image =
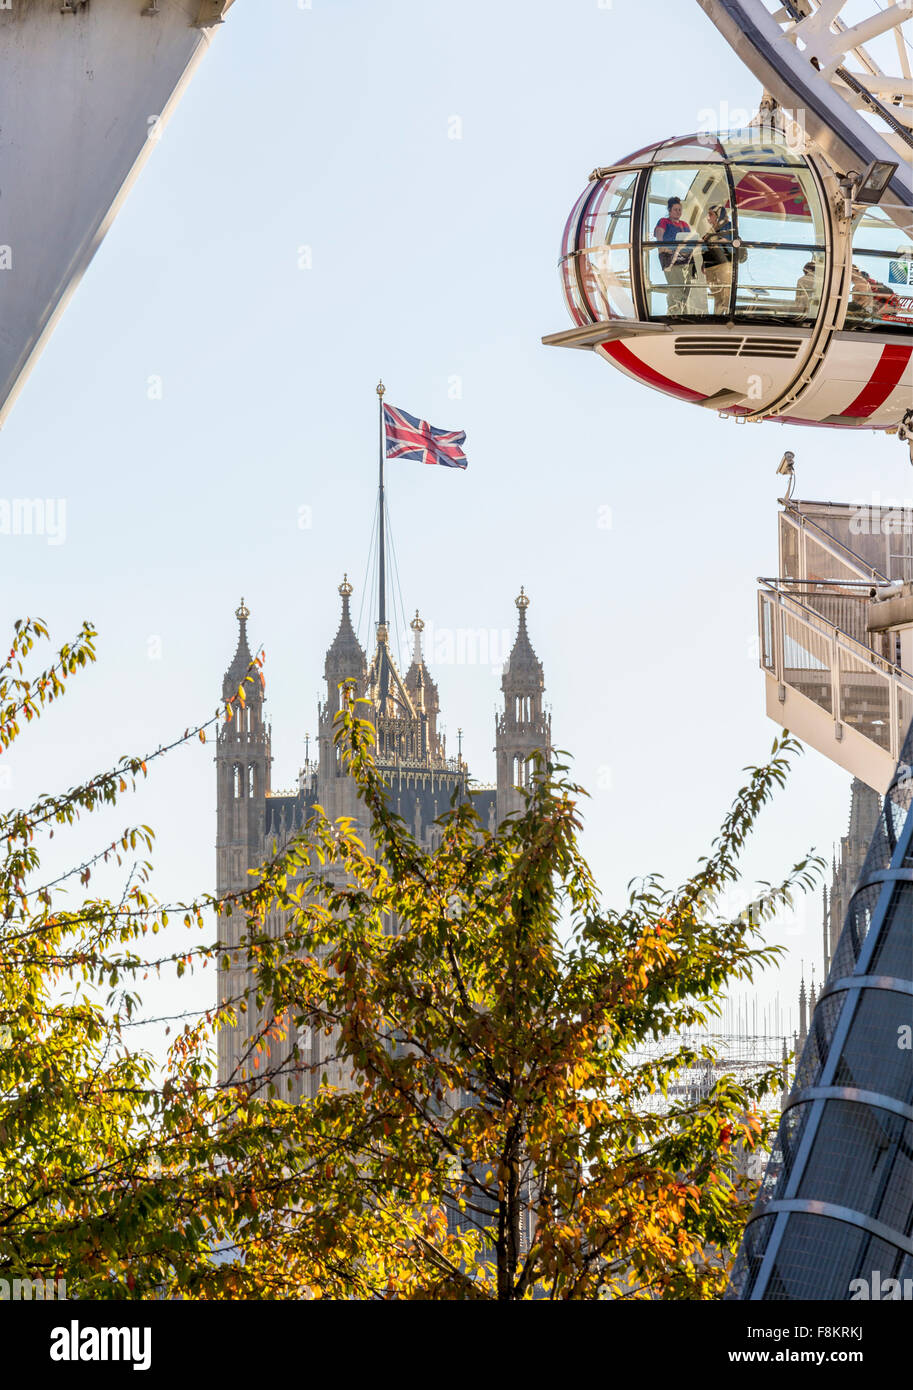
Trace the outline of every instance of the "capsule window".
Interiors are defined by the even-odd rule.
[[[738,317],[780,322],[813,322],[818,312],[824,287],[825,259],[823,248],[809,252],[803,249],[753,245],[744,248],[745,262],[739,265],[738,287],[735,310]]]
[[[644,207],[643,238],[644,292],[650,317],[728,317],[732,292],[734,248],[729,185],[723,165],[659,167],[651,172]]]
[[[636,319],[631,279],[632,211],[637,176],[634,171],[605,180],[584,214],[578,235],[578,244],[581,248],[577,270],[587,302],[598,319]]]
[[[738,285],[734,312],[741,318],[779,322],[813,322],[818,314],[825,283],[825,248],[824,207],[810,170],[762,167],[748,164],[732,166],[735,201],[735,228],[738,246]]]
[[[851,279],[845,327],[849,329],[909,330],[913,320],[913,243],[880,206],[863,209],[854,223]]]
[[[818,190],[810,171],[735,164],[732,168],[736,213],[735,221],[740,241],[745,244],[823,248],[825,242],[824,211]]]

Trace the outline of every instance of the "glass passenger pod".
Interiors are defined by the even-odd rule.
[[[722,135],[691,135],[649,147],[594,178],[576,204],[566,224],[561,261],[564,294],[571,317],[577,326],[615,320],[676,325],[711,321],[799,328],[804,339],[815,324],[830,288],[829,254],[832,238],[823,183],[812,158],[784,143],[762,142],[757,131]],[[893,334],[908,332],[913,319],[913,274],[910,242],[880,207],[861,211],[854,224],[852,283],[846,289],[845,329]]]
[[[913,324],[913,253],[910,242],[883,209],[877,206],[863,208],[855,217],[853,227],[851,281],[844,328],[883,331],[900,328],[909,332]]]

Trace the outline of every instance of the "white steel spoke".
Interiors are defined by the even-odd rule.
[[[896,29],[903,21],[910,19],[910,9],[906,4],[895,3],[883,12],[877,12],[867,20],[857,24],[833,36],[833,52],[842,49],[843,54],[880,35]]]
[[[807,46],[813,42],[818,43],[821,35],[827,33],[843,8],[846,0],[822,0],[817,9],[812,11],[809,16],[793,24],[793,33],[797,34]]]
[[[913,77],[906,31],[910,26],[911,0],[893,0],[883,5],[877,0],[853,4],[851,0],[795,0],[789,5],[773,0],[739,0],[727,7],[739,23],[756,24],[762,12],[775,27],[770,35],[769,61],[784,74],[798,59],[805,74],[802,81],[815,87],[825,85],[836,98],[864,118],[908,163],[911,159],[905,133],[913,126]],[[716,19],[714,0],[698,0],[702,7]],[[881,41],[887,48],[867,49],[865,45]],[[843,14],[854,22],[844,22]],[[886,36],[893,35],[893,45]]]
[[[898,164],[888,183],[890,194],[881,201],[892,219],[908,234],[911,214],[911,162],[913,158],[913,83],[908,35],[912,0],[696,0],[776,105],[788,115],[799,111],[805,136],[827,157],[838,172],[862,171],[871,163]]]
[[[911,79],[911,71],[909,57],[908,45],[902,30],[899,26],[895,30],[894,36],[901,68],[903,76],[907,79]]]

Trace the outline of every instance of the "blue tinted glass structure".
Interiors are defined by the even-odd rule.
[[[829,1300],[901,1298],[913,1282],[913,905],[913,727],[887,793],[859,882],[852,898],[831,968],[813,1017],[762,1186],[735,1263],[726,1298],[756,1301]]]

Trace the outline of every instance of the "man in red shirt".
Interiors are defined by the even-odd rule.
[[[688,223],[682,219],[682,201],[675,197],[669,197],[667,204],[668,215],[660,219],[653,231],[654,241],[670,243],[670,249],[659,249],[659,257],[669,288],[666,313],[670,316],[679,316],[684,312],[690,288],[690,280],[694,250],[693,245],[677,240],[681,234],[691,234],[691,229]]]

